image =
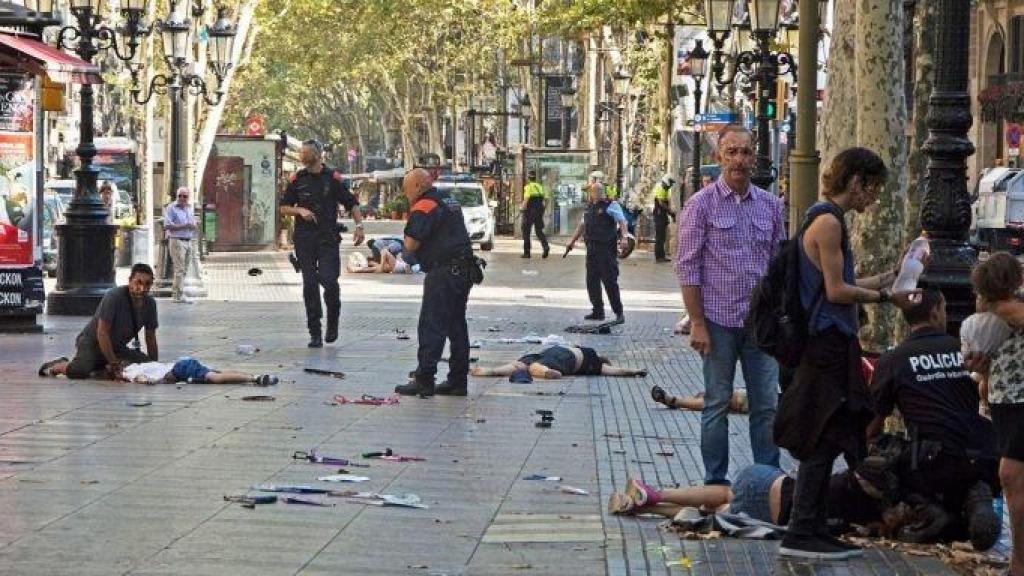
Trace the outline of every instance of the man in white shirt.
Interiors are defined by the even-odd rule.
[[[189,200],[190,195],[187,187],[183,186],[176,191],[176,201],[167,205],[164,210],[164,229],[173,266],[172,298],[174,302],[183,303],[190,303],[183,295],[182,284],[192,256],[192,241],[197,231],[197,227],[192,207]]]

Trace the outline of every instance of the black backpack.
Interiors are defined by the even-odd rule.
[[[808,337],[810,320],[820,305],[825,291],[822,286],[812,305],[810,315],[802,307],[799,290],[799,244],[805,231],[817,216],[828,213],[835,215],[842,225],[842,243],[844,252],[848,241],[846,226],[842,211],[833,204],[829,203],[821,209],[808,216],[795,236],[782,242],[777,253],[770,260],[766,274],[758,283],[752,292],[749,309],[745,319],[745,326],[757,347],[777,360],[780,365],[787,368],[795,368],[800,360]]]

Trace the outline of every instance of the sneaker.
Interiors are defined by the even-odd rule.
[[[633,501],[636,507],[641,507],[658,504],[660,497],[658,491],[653,488],[634,478],[630,478],[627,483],[626,493]]]
[[[851,557],[851,551],[837,545],[822,537],[797,535],[788,532],[783,538],[779,550],[779,555],[783,557],[817,560],[844,560]]]
[[[849,558],[863,556],[863,548],[855,544],[843,540],[837,537],[830,535],[821,536],[822,539],[839,548],[846,550]]]
[[[44,377],[53,376],[52,369],[55,365],[66,362],[68,362],[68,358],[64,357],[60,357],[46,362],[41,365],[38,371],[38,376]]]
[[[254,382],[255,385],[264,387],[277,385],[279,382],[279,378],[275,376],[267,374],[264,374],[257,377]]]
[[[605,320],[605,316],[603,312],[594,311],[590,314],[584,316],[584,320],[592,320],[601,321]]]

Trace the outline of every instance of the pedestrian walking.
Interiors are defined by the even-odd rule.
[[[535,232],[542,245],[542,258],[547,258],[549,253],[549,244],[544,231],[544,217],[547,200],[547,194],[542,184],[537,181],[536,171],[532,170],[528,172],[528,182],[523,189],[523,200],[520,208],[522,213],[523,258],[530,258],[531,252],[531,229]]]
[[[749,427],[751,447],[755,463],[778,467],[779,451],[772,439],[778,388],[778,365],[774,359],[760,350],[743,327],[752,291],[767,269],[770,259],[785,236],[780,204],[772,194],[752,184],[750,180],[755,161],[751,131],[739,125],[727,125],[719,132],[718,159],[722,169],[721,177],[692,196],[685,204],[679,225],[676,270],[682,290],[684,304],[691,324],[690,346],[702,356],[705,394],[701,420],[701,449],[705,471],[705,485],[728,484],[729,446],[728,415],[737,360],[741,366],[750,404]]]
[[[670,192],[675,180],[670,176],[666,174],[654,188],[654,208],[653,212],[655,224],[655,260],[659,263],[671,261],[666,257],[667,230],[670,218],[676,219],[671,209]]]
[[[872,418],[872,403],[861,370],[861,351],[857,335],[859,327],[857,305],[890,302],[905,310],[912,305],[909,292],[892,293],[889,288],[895,277],[891,272],[857,280],[855,276],[855,261],[843,216],[848,210],[863,212],[875,203],[887,177],[887,169],[878,154],[863,148],[849,148],[836,156],[822,177],[823,199],[809,208],[802,234],[797,238],[799,253],[799,287],[801,303],[808,316],[810,336],[792,380],[781,395],[774,432],[777,443],[800,461],[792,513],[780,550],[782,556],[818,559],[841,559],[861,554],[861,549],[830,536],[824,515],[829,479],[835,459],[842,453],[851,468],[856,466],[865,454],[866,430]]]
[[[156,333],[158,322],[156,300],[149,294],[154,278],[152,267],[143,263],[137,263],[132,267],[127,285],[114,287],[107,291],[97,308],[92,318],[76,339],[76,351],[70,362],[65,356],[44,363],[38,370],[39,376],[55,376],[63,374],[70,379],[88,379],[94,372],[106,370],[106,377],[115,378],[125,364],[158,361],[159,354]],[[138,332],[144,329],[146,352],[142,352],[138,339]]]
[[[192,303],[189,299],[184,296],[183,289],[184,279],[192,259],[193,240],[197,231],[194,211],[190,202],[190,195],[188,187],[182,186],[176,190],[176,200],[165,207],[163,225],[173,268],[172,300],[177,303]],[[111,215],[113,209],[111,200]]]
[[[618,245],[624,242],[627,234],[627,224],[624,212],[618,202],[606,198],[603,185],[598,180],[589,186],[589,201],[583,219],[577,227],[567,246],[567,252],[573,249],[577,240],[582,234],[587,249],[586,260],[586,281],[588,296],[592,306],[592,312],[584,317],[585,320],[605,320],[605,315],[602,294],[602,284],[607,294],[611,308],[616,317],[613,323],[620,324],[625,320],[618,282],[619,269],[618,264]]]
[[[466,307],[472,284],[482,282],[483,272],[473,252],[460,205],[449,193],[433,187],[431,175],[422,169],[414,169],[403,178],[402,189],[411,206],[410,216],[404,232],[405,250],[414,253],[426,273],[417,332],[418,336],[417,367],[410,383],[394,388],[398,394],[425,397],[435,395],[466,396],[470,360]],[[448,379],[435,387],[436,369],[447,339],[450,349]]]
[[[325,339],[329,343],[337,340],[340,311],[340,291],[339,286],[340,264],[340,235],[337,221],[339,206],[344,206],[356,223],[353,244],[359,246],[364,238],[362,216],[356,199],[350,190],[348,181],[335,169],[323,164],[323,146],[318,140],[308,140],[302,143],[300,158],[304,165],[292,178],[281,201],[280,214],[295,216],[294,240],[296,256],[303,280],[303,296],[310,339],[308,347],[321,348]],[[326,333],[321,334],[321,319],[323,315],[320,289],[322,285],[327,317]]]

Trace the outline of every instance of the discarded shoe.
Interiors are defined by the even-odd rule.
[[[637,507],[640,507],[657,504],[660,499],[659,493],[653,488],[634,478],[630,478],[627,484],[627,488],[626,492],[631,498]]]
[[[267,374],[264,374],[257,377],[254,382],[255,385],[264,387],[277,385],[279,382],[279,377]]]

